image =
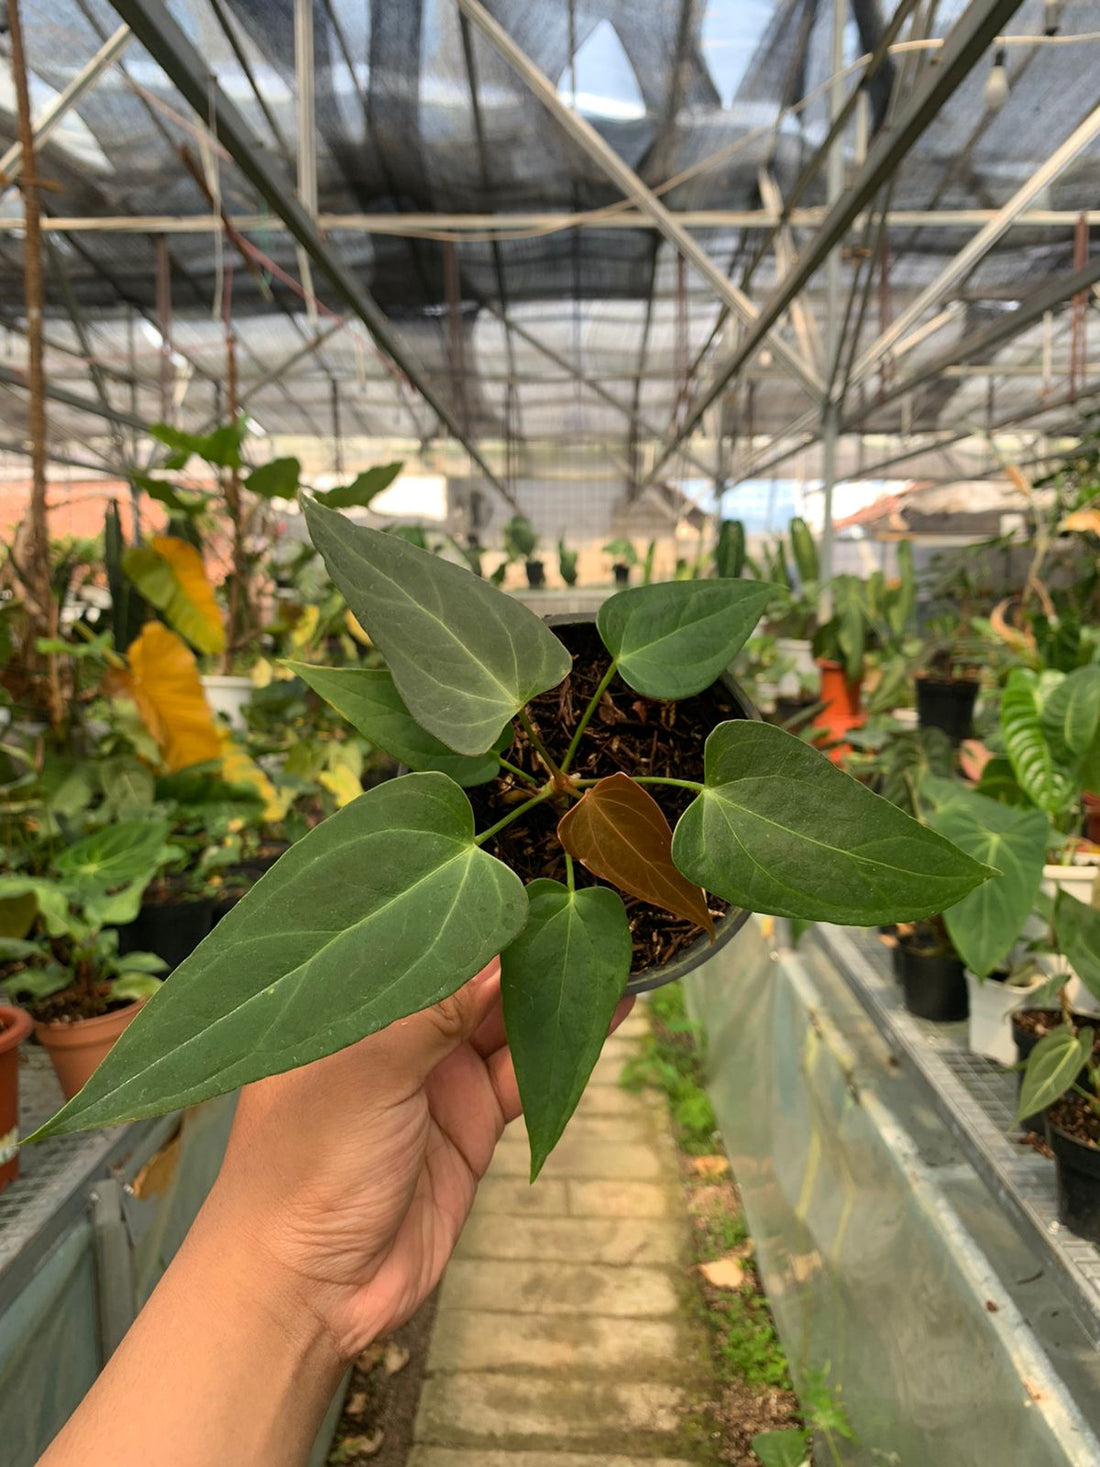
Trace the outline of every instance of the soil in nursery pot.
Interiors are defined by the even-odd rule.
[[[433,1293],[406,1323],[391,1335],[363,1350],[356,1363],[327,1461],[345,1467],[404,1467],[412,1450],[414,1427],[426,1366],[438,1296]]]
[[[1018,1062],[1025,1061],[1039,1041],[1064,1023],[1061,1009],[1020,1009],[1011,1014],[1011,1024]],[[1096,1031],[1093,1047],[1094,1060],[1100,1054],[1100,1021],[1078,1013],[1071,1013],[1070,1018],[1076,1030],[1089,1025]],[[1036,1113],[1021,1119],[1021,1129],[1025,1132],[1042,1133],[1044,1126],[1043,1113]],[[1087,1083],[1087,1071],[1083,1068],[1077,1078],[1079,1084]],[[1017,1094],[1023,1086],[1023,1072],[1017,1071]]]
[[[1048,1112],[1048,1139],[1057,1162],[1058,1219],[1078,1236],[1094,1243],[1100,1243],[1100,1118],[1084,1097],[1069,1095],[1056,1102]]]
[[[597,778],[619,773],[703,780],[703,745],[717,723],[744,715],[732,693],[717,685],[692,698],[674,702],[644,698],[615,676],[587,729],[571,773],[581,778]],[[536,698],[529,707],[536,732],[553,755],[563,756],[573,732],[611,659],[592,624],[570,624],[554,630],[574,656],[573,670],[560,686]],[[564,852],[556,838],[556,826],[568,805],[551,800],[527,813],[486,844],[485,849],[509,865],[526,883],[543,876],[566,882]],[[699,926],[633,897],[624,896],[633,938],[632,974],[664,966],[703,935]],[[490,783],[467,790],[480,829],[494,824],[532,793],[532,787],[508,774]],[[694,798],[691,790],[664,786],[645,786],[673,826]],[[505,758],[544,782],[545,774],[522,729],[515,725],[515,739]],[[596,878],[575,862],[575,878],[578,885],[598,884]],[[709,894],[709,907],[716,920],[727,912],[728,904]]]

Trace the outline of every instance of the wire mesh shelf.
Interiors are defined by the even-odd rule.
[[[909,1015],[891,969],[890,953],[873,932],[822,926],[816,929],[821,942],[891,1049],[927,1087],[929,1097],[976,1170],[1023,1232],[1035,1240],[1046,1260],[1063,1281],[1081,1323],[1096,1345],[1100,1345],[1100,1250],[1058,1222],[1054,1162],[1037,1152],[1013,1126],[1017,1096],[1017,1074],[968,1051],[966,1023],[935,1023]]]

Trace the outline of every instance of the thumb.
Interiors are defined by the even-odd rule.
[[[499,1000],[500,986],[500,960],[496,957],[485,968],[442,1001],[391,1025],[383,1034],[386,1040],[386,1066],[393,1072],[406,1076],[417,1086],[451,1053],[471,1037]]]

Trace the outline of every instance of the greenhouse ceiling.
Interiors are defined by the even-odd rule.
[[[656,477],[736,479],[767,472],[799,449],[874,436],[886,466],[921,448],[1007,432],[1071,433],[1091,405],[1089,347],[1100,267],[1093,245],[1100,204],[1099,0],[903,0],[894,10],[866,0],[313,0],[21,0],[45,233],[50,444],[56,461],[119,471],[137,454],[140,425],[166,416],[192,429],[218,420],[236,399],[268,432],[305,438],[461,443],[499,480],[521,452],[567,445],[643,484]],[[27,442],[21,198],[12,80],[5,76],[6,188],[0,211],[2,445],[20,451]]]

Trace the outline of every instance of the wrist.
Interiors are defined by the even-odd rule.
[[[262,1331],[277,1359],[297,1373],[303,1373],[334,1389],[350,1360],[322,1306],[322,1291],[287,1264],[258,1232],[253,1215],[242,1215],[216,1184],[197,1218],[184,1247],[194,1254],[194,1263],[217,1280],[218,1288],[225,1291],[228,1310],[252,1321],[254,1327]]]

